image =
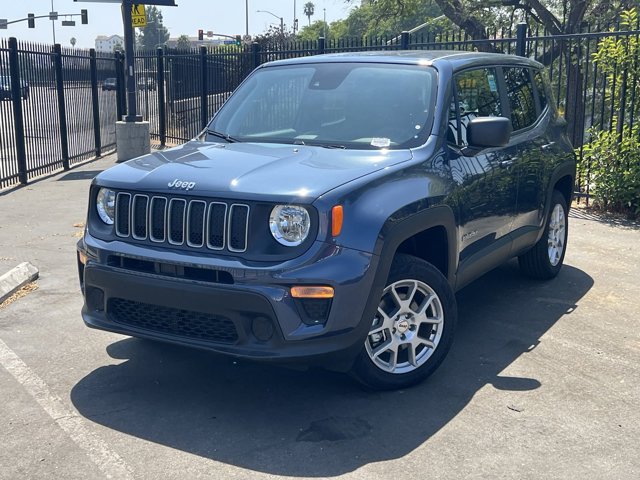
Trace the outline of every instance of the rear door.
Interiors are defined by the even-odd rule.
[[[521,249],[522,244],[531,244],[535,242],[538,232],[542,228],[548,179],[555,163],[554,152],[557,148],[553,139],[548,135],[550,122],[552,115],[547,104],[547,97],[542,84],[541,71],[523,66],[503,66],[505,89],[513,130],[510,146],[505,150],[513,161],[512,168],[518,179],[518,192],[516,214],[513,224],[514,251]]]

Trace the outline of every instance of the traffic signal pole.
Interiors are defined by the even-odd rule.
[[[122,0],[122,13],[124,30],[125,66],[127,113],[123,120],[126,122],[142,122],[142,117],[137,114],[135,71],[134,44],[134,29],[132,25],[132,12],[133,0]]]

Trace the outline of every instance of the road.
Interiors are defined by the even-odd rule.
[[[366,392],[346,376],[323,371],[297,371],[239,361],[202,352],[133,339],[86,328],[82,323],[74,247],[85,217],[88,186],[92,175],[115,162],[111,156],[43,181],[35,189],[21,189],[0,197],[0,268],[29,260],[41,269],[39,289],[0,311],[0,479],[201,478],[248,479],[299,478],[394,479],[436,478],[441,479],[639,479],[640,406],[640,276],[639,225],[620,225],[573,210],[570,216],[570,237],[566,263],[557,280],[541,283],[521,278],[513,261],[483,277],[457,294],[460,318],[455,344],[441,368],[426,383],[408,390],[383,393]]]

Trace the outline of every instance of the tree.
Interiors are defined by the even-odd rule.
[[[394,37],[404,30],[411,30],[442,16],[442,11],[430,0],[363,0],[360,5],[352,9],[347,18],[331,24],[333,38],[339,38],[344,36],[357,37]]]
[[[315,12],[315,6],[313,2],[307,2],[304,6],[304,13],[308,18],[308,24],[310,27],[311,23],[310,20],[311,16],[313,16]]]
[[[180,50],[186,50],[191,48],[191,42],[188,35],[183,34],[177,39],[176,48]]]
[[[154,6],[146,6],[146,12],[147,26],[142,28],[138,36],[138,40],[140,48],[149,50],[165,44],[169,38],[169,31],[163,24],[163,18],[161,10]]]
[[[285,27],[284,32],[279,26],[271,25],[264,33],[254,36],[254,42],[258,43],[263,51],[271,51],[280,49],[285,43],[294,39],[295,37],[292,32]]]
[[[327,25],[324,21],[319,20],[308,26],[303,27],[299,33],[297,39],[305,41],[314,41],[321,37],[325,36],[330,37],[333,33],[333,23],[331,26]]]
[[[70,40],[70,45],[71,43],[72,47],[76,47],[75,46],[77,42],[76,38],[75,37],[71,37]]]

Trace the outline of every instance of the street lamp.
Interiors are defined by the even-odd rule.
[[[284,40],[284,24],[283,17],[278,16],[273,13],[269,11],[263,10],[257,10],[257,13],[267,13],[280,20],[281,32],[283,40]]]

